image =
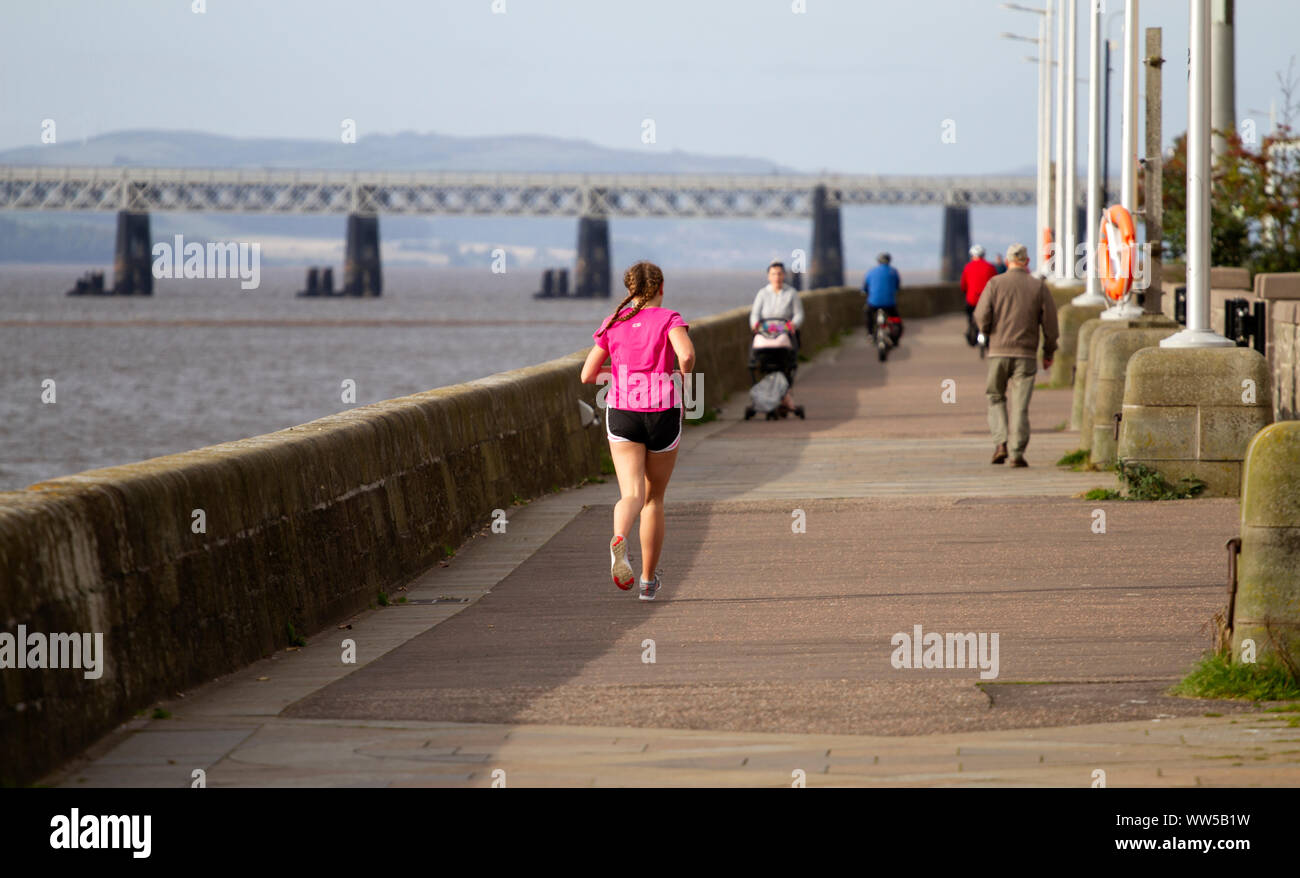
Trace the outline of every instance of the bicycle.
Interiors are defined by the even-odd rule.
[[[899,345],[902,332],[902,323],[901,318],[888,315],[884,307],[875,308],[875,327],[869,327],[873,341],[878,351],[878,359],[882,362],[886,361],[889,351]]]

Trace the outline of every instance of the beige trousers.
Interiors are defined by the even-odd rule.
[[[1022,457],[1030,437],[1028,410],[1037,372],[1037,358],[1009,357],[989,357],[986,392],[988,397],[988,422],[995,444],[1007,443],[1012,458]]]

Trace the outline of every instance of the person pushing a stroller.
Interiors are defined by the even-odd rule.
[[[784,413],[792,412],[804,418],[802,407],[795,404],[791,390],[798,362],[799,334],[805,315],[798,291],[785,285],[785,268],[783,262],[775,261],[768,266],[768,284],[758,291],[751,309],[749,324],[754,335],[748,366],[756,384],[767,374],[778,371],[785,377],[787,385],[780,401],[779,410]]]

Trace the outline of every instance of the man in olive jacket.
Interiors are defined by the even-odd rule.
[[[1028,409],[1037,371],[1037,355],[1041,330],[1044,369],[1050,369],[1059,334],[1055,302],[1044,280],[1027,272],[1028,254],[1024,244],[1014,244],[1006,251],[1007,271],[990,279],[975,310],[974,319],[979,330],[988,340],[988,421],[996,446],[991,463],[1000,465],[1008,459],[1008,442],[1013,466],[1027,467],[1024,454],[1030,435]]]

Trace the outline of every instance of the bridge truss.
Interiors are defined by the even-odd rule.
[[[811,216],[813,187],[826,185],[830,205],[1028,206],[1035,203],[1035,177],[922,177],[839,175],[723,175],[413,172],[408,173],[281,170],[214,170],[177,168],[0,166],[0,210],[133,211],[281,214],[347,214],[569,217],[576,216],[702,218],[782,218]]]

